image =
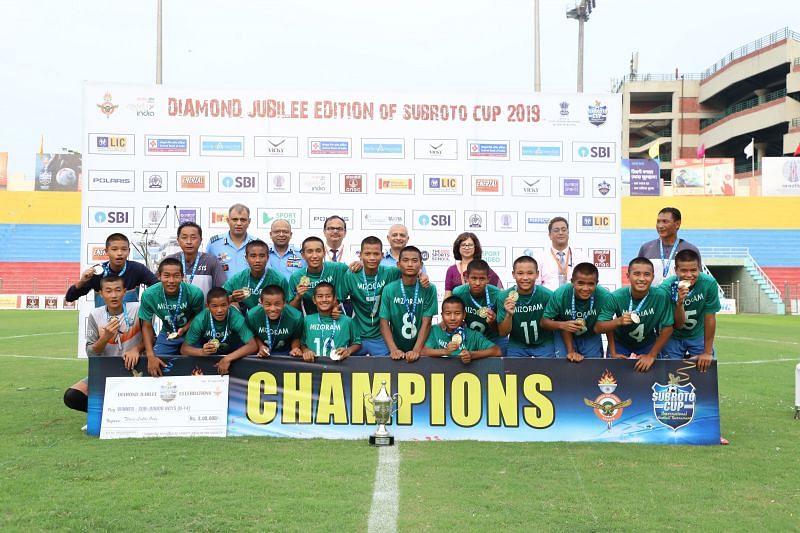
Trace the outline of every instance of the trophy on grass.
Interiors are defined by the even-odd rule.
[[[369,444],[375,446],[390,446],[394,444],[394,437],[386,430],[386,424],[390,423],[392,414],[394,414],[401,403],[401,397],[396,393],[390,396],[387,391],[386,386],[386,381],[384,380],[378,394],[375,397],[365,394],[366,401],[372,405],[375,418],[377,424],[377,428],[374,434],[369,436]],[[393,409],[393,405],[398,406]]]

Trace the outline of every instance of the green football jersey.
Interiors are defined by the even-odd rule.
[[[555,290],[546,306],[543,317],[557,321],[567,321],[581,319],[585,321],[584,328],[579,332],[572,335],[577,336],[587,335],[587,337],[594,335],[594,327],[598,318],[599,310],[611,299],[611,293],[604,287],[598,285],[590,300],[581,300],[576,297],[573,285],[569,283]],[[575,311],[573,315],[573,298]]]
[[[289,288],[287,295],[287,302],[293,300],[297,292],[296,288],[300,283],[300,279],[305,276],[309,278],[310,282],[309,288],[303,296],[301,308],[302,307],[306,315],[317,313],[317,309],[312,300],[314,287],[318,284],[323,281],[330,283],[334,286],[336,295],[341,301],[341,281],[345,274],[349,269],[348,265],[341,263],[325,262],[320,273],[309,273],[306,266],[293,272],[288,282]]]
[[[359,272],[353,272],[348,269],[342,279],[339,293],[342,300],[349,297],[353,307],[353,319],[358,332],[361,339],[369,339],[380,338],[380,318],[379,314],[381,294],[386,284],[399,279],[401,275],[400,271],[395,267],[379,266],[377,273],[372,276],[366,275],[363,269]]]
[[[292,340],[301,338],[303,330],[303,316],[301,312],[286,303],[279,319],[268,321],[263,307],[259,306],[250,310],[246,317],[249,328],[269,347],[271,352],[289,352]],[[272,345],[270,347],[270,336]]]
[[[223,286],[230,296],[234,291],[248,287],[251,292],[250,296],[240,301],[239,305],[243,307],[243,312],[259,306],[260,295],[264,287],[271,285],[279,285],[287,295],[289,291],[289,286],[285,278],[278,272],[268,266],[262,276],[257,278],[253,277],[250,268],[237,273],[227,280]]]
[[[248,342],[254,337],[247,325],[244,316],[236,309],[232,307],[228,310],[227,319],[222,321],[213,320],[210,311],[206,308],[194,319],[185,337],[185,342],[191,346],[200,347],[215,337],[221,342],[217,354],[224,355]]]
[[[614,331],[614,340],[634,352],[651,344],[655,341],[662,329],[673,325],[673,305],[667,292],[658,287],[651,287],[647,295],[641,300],[632,300],[630,287],[623,287],[612,292],[607,304],[601,308],[597,321],[607,321],[620,316],[625,312],[633,311],[637,312],[640,318],[640,323],[617,327]]]
[[[301,341],[303,345],[315,352],[318,357],[329,357],[337,348],[346,348],[355,344],[361,344],[361,340],[356,331],[352,320],[348,317],[343,315],[337,321],[328,315],[324,316],[317,313],[305,317]]]
[[[412,350],[416,341],[423,317],[432,317],[436,315],[438,302],[436,287],[432,284],[425,288],[418,283],[408,286],[404,285],[401,290],[402,278],[385,285],[383,290],[380,307],[380,318],[388,321],[392,332],[392,336],[397,347],[404,352]],[[413,299],[416,291],[417,298]]]
[[[683,303],[685,316],[685,322],[682,328],[673,330],[672,338],[682,339],[704,338],[704,319],[706,314],[713,314],[719,312],[721,308],[719,297],[719,288],[715,279],[708,274],[700,273],[698,278]],[[677,276],[669,276],[660,286],[671,295],[673,305],[677,305]]]
[[[185,282],[180,283],[179,294],[168,296],[164,293],[162,283],[160,282],[146,288],[142,294],[138,315],[141,320],[152,322],[153,316],[158,317],[162,322],[162,330],[169,334],[186,325],[189,321],[204,309],[204,295],[201,289]],[[180,296],[180,305],[178,309],[178,300]]]
[[[520,294],[515,306],[515,311],[512,318],[512,326],[509,336],[509,346],[523,347],[530,346],[537,346],[552,342],[553,338],[552,331],[544,329],[540,327],[545,308],[552,294],[550,290],[541,285],[534,285],[533,294],[525,295]],[[518,290],[514,287],[500,292],[497,299],[498,305],[498,314],[497,319],[498,325],[504,321],[507,313],[503,305],[511,290]]]
[[[449,353],[447,357],[458,357],[462,350],[465,349],[470,352],[484,350],[492,348],[495,344],[490,341],[480,332],[468,328],[464,328],[462,334],[462,339],[461,348]],[[431,332],[425,343],[427,347],[435,349],[442,349],[447,348],[455,332],[449,332],[442,329],[438,324],[431,327]]]
[[[501,291],[497,286],[487,284],[486,288],[481,295],[475,296],[470,293],[469,284],[463,284],[453,289],[452,295],[457,297],[463,301],[465,305],[466,315],[466,323],[468,328],[479,332],[486,336],[489,340],[494,340],[500,337],[496,327],[489,328],[486,318],[481,317],[478,313],[480,308],[484,307],[488,307],[497,312],[498,307],[497,296]],[[486,291],[488,289],[488,302],[487,300]],[[503,306],[501,302],[498,306]]]

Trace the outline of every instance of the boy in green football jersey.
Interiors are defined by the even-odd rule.
[[[400,278],[400,271],[394,267],[382,266],[383,251],[381,239],[373,236],[368,236],[362,240],[360,258],[363,267],[356,271],[348,270],[343,277],[339,293],[340,297],[345,298],[349,297],[353,307],[353,319],[361,339],[361,349],[352,355],[361,356],[389,356],[389,349],[381,335],[379,311],[382,291],[387,284]]]
[[[598,285],[599,275],[597,267],[591,263],[584,262],[574,265],[571,282],[556,289],[546,306],[542,321],[542,327],[554,331],[554,342],[556,349],[556,357],[566,357],[569,361],[578,363],[586,357],[600,358],[604,356],[602,335],[594,332],[594,326],[597,320],[598,310],[610,299],[610,292],[605,288]]]
[[[503,353],[508,343],[508,338],[499,336],[497,325],[497,296],[500,292],[499,288],[489,283],[489,277],[490,267],[486,261],[479,259],[471,261],[467,266],[466,271],[467,283],[454,288],[452,295],[461,299],[465,306],[467,327],[483,334],[486,338],[500,347]]]
[[[718,284],[713,277],[702,272],[700,257],[694,250],[686,249],[677,253],[674,260],[676,275],[668,277],[660,286],[669,293],[674,304],[674,324],[672,334],[662,351],[662,356],[667,359],[682,359],[688,356],[697,361],[697,368],[704,373],[710,366],[715,354],[713,346],[716,328],[716,314],[721,309]]]
[[[250,309],[257,307],[262,289],[267,285],[275,284],[281,286],[284,290],[288,290],[288,283],[282,275],[268,266],[269,258],[269,247],[265,242],[257,239],[248,242],[245,248],[245,257],[249,268],[235,274],[228,279],[223,286],[230,296],[231,301],[237,304],[243,315]]]
[[[226,289],[219,287],[210,289],[207,295],[207,307],[192,322],[181,349],[181,355],[195,356],[225,355],[216,365],[220,376],[229,373],[230,364],[234,361],[256,352],[257,348],[254,336],[246,324],[245,319],[239,311],[231,306]]]
[[[317,309],[313,302],[313,290],[317,284],[323,281],[332,284],[338,292],[341,280],[348,269],[347,264],[324,261],[325,255],[325,246],[321,238],[313,236],[307,238],[302,242],[301,255],[306,262],[306,266],[293,272],[288,283],[287,299],[292,306],[307,315],[316,313]]]
[[[413,246],[406,246],[401,250],[397,265],[401,273],[401,278],[386,285],[383,290],[380,307],[380,332],[389,350],[390,357],[395,360],[404,359],[408,362],[416,361],[429,334],[433,317],[437,309],[437,293],[434,284],[423,287],[418,276],[423,266],[421,250]]]
[[[627,275],[631,285],[613,291],[606,305],[601,308],[594,330],[597,333],[613,333],[613,340],[609,336],[609,355],[613,358],[628,358],[637,359],[635,369],[640,372],[647,372],[672,334],[673,326],[673,307],[668,294],[661,288],[652,286],[654,275],[653,263],[648,258],[638,257],[629,262]]]
[[[250,310],[246,318],[249,328],[255,333],[258,346],[258,356],[263,358],[272,355],[282,355],[303,356],[300,347],[300,339],[303,329],[303,314],[293,307],[286,305],[284,289],[277,285],[268,285],[262,291],[260,298],[261,305]]]
[[[160,281],[145,290],[142,295],[138,316],[141,322],[145,352],[147,357],[148,371],[151,376],[162,376],[162,369],[166,364],[156,355],[179,355],[184,335],[189,329],[192,319],[203,310],[204,298],[202,290],[183,281],[183,270],[180,260],[173,258],[165,258],[159,265],[157,273]],[[155,315],[163,323],[157,338],[155,335],[152,320]]]
[[[434,357],[459,357],[463,363],[467,364],[474,360],[490,357],[498,357],[502,355],[500,347],[490,341],[479,331],[466,328],[464,320],[467,315],[464,302],[454,295],[443,300],[440,327],[433,327],[421,351],[421,356]]]
[[[330,313],[338,304],[334,287],[330,282],[320,281],[313,289],[313,303],[318,312],[305,317],[301,345],[303,359],[307,362],[314,362],[317,357],[324,357],[334,361],[345,359],[360,349],[360,339],[352,321],[349,317],[342,315],[335,320]]]
[[[530,256],[521,256],[514,261],[512,274],[517,286],[501,292],[496,300],[503,303],[497,314],[498,329],[501,336],[509,335],[509,341],[506,353],[506,357],[525,357],[548,358],[556,357],[552,331],[541,327],[545,307],[552,293],[549,289],[535,283],[538,276],[538,263]]]

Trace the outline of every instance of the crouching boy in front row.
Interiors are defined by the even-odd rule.
[[[482,333],[465,327],[466,312],[464,303],[459,297],[451,296],[442,301],[441,325],[433,327],[421,351],[421,356],[434,357],[459,357],[463,363],[467,364],[474,360],[490,357],[501,357],[501,348],[487,339]]]

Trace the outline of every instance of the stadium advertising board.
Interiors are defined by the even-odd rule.
[[[734,158],[704,158],[702,159],[676,159],[673,163],[672,178],[673,194],[678,195],[716,195],[731,196],[735,195],[734,176]]]
[[[402,397],[390,430],[399,440],[573,441],[650,443],[657,444],[719,444],[720,431],[716,364],[707,372],[699,373],[691,363],[658,360],[647,374],[633,371],[633,361],[588,359],[577,365],[563,360],[541,360],[525,358],[483,359],[465,366],[460,360],[423,358],[413,364],[376,357],[352,357],[337,363],[319,360],[312,364],[286,356],[266,359],[244,358],[230,366],[227,436],[275,436],[305,438],[366,439],[374,430],[374,418],[364,397],[377,394],[383,380],[390,391]],[[121,358],[90,358],[88,433],[100,435],[107,377],[146,376],[146,361],[141,359],[133,372],[124,369]],[[174,376],[216,374],[216,357],[166,359],[165,375],[158,379],[170,392]],[[164,398],[156,406],[170,404]]]
[[[762,195],[767,196],[800,196],[800,158],[792,157],[764,157],[762,160]]]

